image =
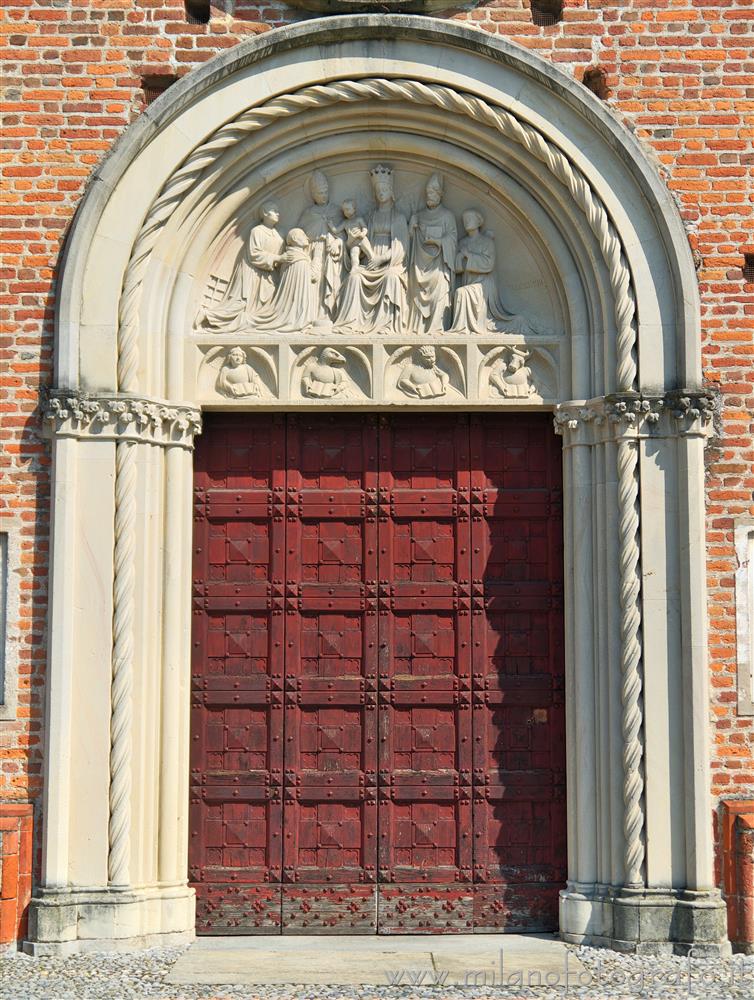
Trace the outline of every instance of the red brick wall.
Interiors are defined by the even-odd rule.
[[[33,808],[28,804],[0,803],[0,954],[4,947],[23,937],[27,929],[28,914],[27,910],[31,895],[32,846],[33,838]]]
[[[208,25],[186,23],[183,0],[5,0],[3,29],[6,95],[2,168],[7,186],[0,263],[0,304],[4,312],[0,341],[0,416],[4,441],[0,456],[0,517],[19,533],[21,548],[20,589],[19,720],[0,723],[0,797],[36,801],[40,793],[47,561],[48,453],[38,436],[37,397],[40,386],[50,382],[55,269],[64,234],[90,173],[145,104],[140,78],[150,74],[182,74],[254,32],[308,16],[283,4],[237,0],[231,17],[226,3],[214,4]],[[715,722],[712,785],[714,796],[742,797],[754,790],[754,720],[736,717],[733,516],[753,512],[754,431],[754,286],[742,283],[742,247],[754,247],[754,4],[747,0],[566,0],[563,21],[547,29],[533,25],[528,0],[498,0],[454,16],[522,43],[581,79],[586,68],[600,66],[607,72],[608,106],[643,139],[679,202],[698,261],[703,306],[705,374],[723,393],[722,440],[709,454],[707,478],[712,701]]]

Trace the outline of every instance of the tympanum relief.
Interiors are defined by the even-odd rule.
[[[525,317],[507,311],[495,278],[496,249],[494,232],[486,229],[482,213],[473,207],[462,213],[464,235],[459,241],[456,217],[443,203],[445,183],[442,174],[435,173],[427,180],[422,205],[408,218],[397,208],[393,169],[380,163],[369,172],[372,207],[361,212],[356,196],[331,204],[327,175],[315,170],[305,185],[310,204],[284,238],[279,231],[280,211],[275,201],[262,206],[260,223],[254,227],[219,301],[202,304],[195,321],[196,331],[264,333],[329,332],[348,334],[441,334],[446,331],[483,334],[494,331],[524,334],[534,332]]]
[[[378,163],[344,191],[338,178],[340,197],[332,199],[330,178],[317,169],[304,181],[304,209],[295,209],[290,228],[282,227],[279,201],[267,200],[226,278],[211,274],[194,321],[194,337],[200,351],[199,384],[208,385],[207,365],[214,371],[214,393],[226,399],[250,402],[287,398],[304,402],[383,401],[392,403],[549,400],[557,398],[557,361],[544,376],[539,363],[547,352],[533,353],[529,341],[544,344],[557,355],[559,335],[543,330],[541,323],[507,307],[500,266],[503,250],[480,208],[471,206],[459,212],[462,196],[456,191],[455,211],[446,205],[446,179],[440,171],[430,174],[410,194],[398,195],[394,169]],[[275,369],[272,379],[282,392],[272,388],[248,352],[256,344]],[[221,362],[211,344],[215,337],[226,342]],[[305,340],[318,337],[318,347],[305,351]],[[482,341],[492,336],[505,351]]]

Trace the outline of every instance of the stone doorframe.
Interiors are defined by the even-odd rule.
[[[553,398],[494,400],[496,408],[539,407],[551,410],[564,443],[569,880],[560,900],[563,938],[631,950],[725,952],[725,912],[714,883],[709,761],[703,477],[703,450],[712,422],[712,402],[701,386],[699,306],[693,262],[677,209],[646,152],[594,96],[556,67],[509,42],[451,22],[404,16],[363,15],[310,21],[245,42],[174,85],[139,118],[94,175],[77,215],[64,255],[57,320],[56,373],[45,415],[54,459],[47,727],[42,877],[32,905],[28,950],[38,953],[165,943],[193,935],[194,898],[187,886],[192,447],[203,407],[239,407],[207,396],[199,381],[201,342],[189,343],[193,288],[219,235],[249,197],[248,179],[261,191],[270,177],[311,168],[313,155],[378,157],[385,134],[399,155],[431,158],[448,144],[499,200],[533,248],[562,325]],[[493,404],[473,394],[469,367],[459,395],[441,404],[464,410]],[[272,409],[299,407],[279,369]],[[481,350],[461,343],[457,351],[470,366]],[[374,392],[362,409],[396,405]],[[378,139],[364,139],[364,121]]]

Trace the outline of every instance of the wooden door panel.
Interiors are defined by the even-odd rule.
[[[290,419],[288,428],[286,505],[287,527],[286,575],[285,754],[283,932],[373,932],[376,925],[375,887],[377,860],[377,625],[376,424],[360,415]]]
[[[351,884],[334,886],[317,884],[313,886],[284,886],[282,921],[285,934],[373,934],[377,932],[377,915],[376,892],[374,885]]]
[[[378,904],[379,932],[383,934],[452,933],[469,933],[473,931],[474,901],[471,885],[438,885],[424,886],[411,883],[395,883],[380,886]]]
[[[340,415],[255,418],[209,417],[196,460],[190,854],[199,933],[389,933],[552,929],[556,925],[557,895],[565,879],[565,815],[560,444],[545,415],[423,416]]]
[[[468,419],[451,416],[432,420],[398,417],[381,421],[379,487],[380,774],[380,837],[378,903],[380,930],[387,933],[407,933],[430,929],[441,914],[439,926],[457,930],[471,927],[472,907],[470,887],[472,867],[471,807],[471,677]]]
[[[562,600],[561,474],[558,449],[554,436],[539,415],[521,415],[514,419],[472,420],[471,435],[472,588],[477,596],[473,615],[474,757],[474,842],[475,924],[476,930],[556,929],[558,893],[565,880],[565,789]]]
[[[191,690],[192,735],[191,748],[190,877],[197,893],[197,928],[204,933],[280,933],[280,882],[282,873],[283,683],[280,655],[284,640],[282,593],[285,541],[283,460],[284,456],[284,424],[278,419],[243,428],[234,420],[218,418],[197,448],[194,501],[194,556],[192,677]]]

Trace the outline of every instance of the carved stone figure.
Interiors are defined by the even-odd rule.
[[[430,398],[435,398],[446,395],[450,379],[447,373],[437,365],[435,348],[430,345],[422,345],[404,362],[396,382],[397,388],[406,394],[423,399]]]
[[[267,202],[261,209],[261,223],[252,228],[247,245],[235,266],[221,302],[215,305],[202,308],[197,317],[196,326],[208,331],[230,333],[250,325],[258,311],[265,308],[271,300],[275,290],[275,277],[285,242],[276,227],[281,216],[276,202]]]
[[[254,369],[248,364],[245,351],[240,347],[235,347],[229,350],[217,379],[216,388],[218,392],[230,398],[249,397],[262,397],[262,385]]]
[[[310,242],[310,249],[314,290],[315,319],[326,320],[333,318],[341,285],[343,245],[341,240],[333,236],[330,227],[337,224],[339,213],[337,207],[329,202],[329,183],[325,173],[316,170],[306,181],[306,189],[312,204],[304,210],[298,221],[298,227],[304,231]]]
[[[463,212],[463,223],[467,235],[460,241],[455,267],[461,283],[455,294],[453,318],[451,329],[452,333],[477,333],[482,334],[497,331],[525,334],[533,332],[524,317],[507,312],[500,299],[495,278],[496,252],[494,237],[489,231],[483,232],[484,219],[479,211],[473,209]]]
[[[364,259],[368,262],[374,258],[374,252],[368,237],[368,228],[364,219],[356,214],[356,203],[351,199],[347,199],[341,204],[342,220],[338,225],[330,225],[330,231],[333,236],[343,236],[346,241],[346,248],[348,252],[348,258],[346,265],[350,270],[359,269],[363,254]]]
[[[356,394],[352,381],[345,370],[346,358],[333,347],[326,347],[317,355],[313,355],[306,361],[302,373],[302,393],[308,397],[330,399],[336,397],[342,399],[353,398]]]
[[[415,332],[427,334],[443,332],[449,324],[452,316],[452,294],[456,262],[457,230],[455,218],[452,212],[442,205],[444,183],[441,175],[433,173],[426,185],[426,207],[412,216],[409,225],[411,237],[411,264],[409,274],[409,294],[411,306],[411,326]]]
[[[508,351],[495,362],[490,372],[489,378],[490,386],[495,388],[500,395],[509,398],[528,398],[536,393],[537,389],[532,380],[532,369],[526,364],[531,352],[512,346]]]
[[[370,171],[370,178],[377,206],[370,216],[368,237],[372,251],[372,258],[365,268],[351,269],[343,286],[339,302],[335,327],[342,332],[359,332],[400,333],[407,325],[406,265],[405,261],[408,244],[408,227],[406,219],[395,207],[392,168],[379,164]]]
[[[271,301],[257,316],[254,325],[255,330],[263,332],[290,333],[305,331],[310,327],[316,315],[315,290],[312,275],[312,262],[310,252],[310,242],[303,229],[293,228],[288,232],[285,242],[285,251],[281,258],[281,275],[279,284]]]

